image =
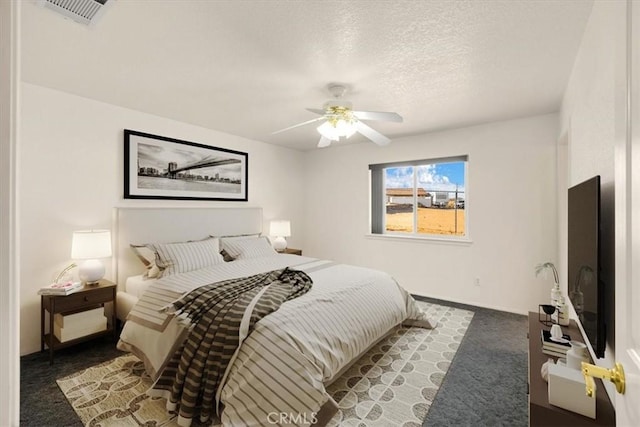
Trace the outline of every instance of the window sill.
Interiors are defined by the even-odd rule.
[[[428,242],[441,243],[454,244],[469,245],[473,243],[473,241],[467,237],[455,238],[428,236],[402,235],[396,234],[366,234],[365,238],[384,240],[410,241],[417,242]]]

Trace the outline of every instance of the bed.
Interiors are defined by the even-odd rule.
[[[178,424],[188,426],[194,413],[180,410],[185,403],[172,397],[167,388],[161,387],[174,355],[194,329],[188,318],[171,313],[172,304],[195,289],[221,283],[278,271],[295,271],[309,278],[312,283],[307,292],[285,302],[277,310],[259,320],[248,334],[245,326],[251,316],[242,315],[239,344],[227,366],[222,369],[224,375],[213,395],[212,407],[198,413],[204,418],[218,414],[223,425],[265,425],[284,418],[294,424],[326,424],[337,410],[337,405],[325,391],[325,387],[342,374],[354,361],[399,324],[432,327],[411,298],[389,275],[375,270],[306,257],[275,253],[260,235],[263,214],[259,208],[229,209],[209,209],[194,211],[120,209],[116,214],[118,222],[118,283],[127,283],[127,289],[122,290],[119,300],[129,298],[131,307],[117,347],[137,355],[144,362],[148,374],[158,381],[149,394],[167,397],[167,409],[179,412]],[[131,254],[130,243],[181,242],[200,253],[206,248],[222,249],[231,261],[209,260],[194,261],[189,257],[167,264],[177,269],[158,278],[144,279],[141,275],[142,264]],[[149,230],[159,225],[161,231],[174,224],[191,224],[179,234],[172,230],[167,233]],[[160,255],[169,247],[174,249],[179,247],[161,243],[154,247]],[[195,263],[182,269],[184,262]]]

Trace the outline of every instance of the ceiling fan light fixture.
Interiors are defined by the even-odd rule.
[[[333,141],[337,141],[339,140],[339,136],[335,127],[330,124],[330,122],[326,121],[324,123],[317,127],[318,132],[323,136],[328,139]]]
[[[335,127],[339,135],[340,136],[344,136],[348,138],[353,135],[356,131],[355,122],[353,121],[348,121],[343,119],[339,119],[336,123]]]
[[[318,132],[324,137],[334,141],[339,141],[340,137],[348,138],[353,135],[356,131],[356,121],[354,120],[336,119],[338,120],[327,120],[321,125],[317,127]]]
[[[404,120],[398,113],[392,112],[369,111],[353,110],[351,102],[344,100],[343,96],[347,90],[347,86],[340,84],[329,84],[328,89],[335,99],[325,102],[322,109],[314,108],[309,108],[305,110],[321,116],[274,132],[274,134],[282,132],[315,122],[322,121],[320,126],[317,126],[317,131],[322,135],[317,147],[322,148],[330,146],[332,141],[339,141],[341,137],[350,138],[353,134],[358,133],[378,145],[383,146],[392,142],[389,138],[367,125],[365,121],[387,121],[400,123]]]

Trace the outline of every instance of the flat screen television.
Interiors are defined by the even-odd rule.
[[[604,357],[606,343],[605,302],[604,285],[601,280],[601,248],[600,175],[587,180],[568,189],[568,290],[569,298],[588,341],[596,357],[600,358]]]

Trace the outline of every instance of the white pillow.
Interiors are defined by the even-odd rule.
[[[278,253],[273,248],[266,237],[260,237],[258,238],[232,239],[223,239],[221,243],[222,245],[222,249],[235,259],[246,259],[274,255]]]
[[[140,245],[130,244],[131,248],[137,257],[143,264],[146,270],[143,276],[145,278],[155,278],[159,276],[160,270],[155,261],[156,256],[155,251],[149,248],[145,245]]]
[[[164,244],[160,243],[147,244],[146,246],[154,251],[156,264],[160,268],[160,273],[159,277],[191,271],[218,264],[225,263],[219,252],[220,250],[218,238],[209,238],[201,241],[173,243]]]
[[[130,244],[131,249],[147,269],[155,262],[155,252],[147,247],[146,245],[140,245]]]

